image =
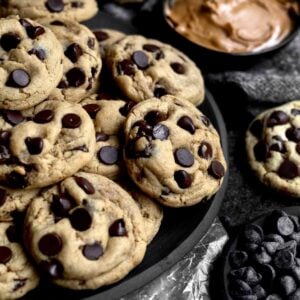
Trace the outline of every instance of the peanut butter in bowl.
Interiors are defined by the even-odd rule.
[[[165,12],[168,21],[177,32],[194,43],[206,48],[220,52],[233,53],[243,53],[258,52],[277,45],[292,33],[297,25],[296,17],[299,17],[300,9],[299,1],[295,0],[174,0],[171,5],[166,5]]]

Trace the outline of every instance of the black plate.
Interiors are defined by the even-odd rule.
[[[219,211],[226,188],[228,177],[227,173],[220,191],[208,201],[189,208],[174,209],[168,208],[164,208],[164,218],[159,233],[149,246],[144,261],[124,279],[116,284],[93,291],[72,291],[45,284],[41,285],[38,289],[29,294],[25,299],[65,299],[80,299],[99,300],[103,299],[108,300],[117,299],[141,287],[157,277],[177,262],[187,253],[192,250],[196,243],[202,238],[209,228]],[[200,108],[210,119],[213,124],[220,134],[226,160],[228,161],[227,135],[225,125],[221,114],[211,94],[206,90],[206,99]],[[114,28],[127,33],[132,33],[136,31],[127,24],[114,19],[100,12],[97,18],[86,23],[92,28]]]

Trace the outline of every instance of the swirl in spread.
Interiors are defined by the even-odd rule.
[[[295,24],[296,15],[299,15],[299,2],[295,0],[178,0],[173,2],[173,6],[166,6],[166,15],[171,24],[175,27],[176,31],[193,42],[208,48],[223,52],[238,53],[259,51],[273,46],[279,43],[293,31]]]

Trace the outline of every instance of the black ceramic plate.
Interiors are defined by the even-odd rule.
[[[229,300],[233,300],[229,293],[228,286],[228,275],[231,270],[231,267],[229,261],[229,254],[236,249],[237,245],[237,238],[239,231],[228,241],[222,255],[223,257],[223,273],[222,286],[219,293],[220,297],[219,299]],[[298,206],[294,206],[292,207],[288,207],[281,209],[284,211],[289,215],[294,215],[300,217],[300,207]],[[262,227],[266,218],[269,214],[267,213],[262,216],[255,219],[251,222],[248,223],[251,223],[256,224]]]
[[[158,234],[149,246],[143,262],[124,279],[120,282],[116,284],[93,291],[71,291],[48,285],[42,284],[39,288],[28,295],[27,299],[65,299],[63,300],[71,299],[108,300],[117,299],[139,288],[154,279],[181,259],[187,253],[192,250],[196,243],[201,239],[208,229],[217,215],[220,208],[227,184],[228,174],[226,174],[222,187],[218,193],[208,201],[189,208],[176,209],[164,208],[164,219],[162,225]],[[213,124],[220,134],[223,147],[226,159],[228,162],[227,137],[225,125],[221,114],[211,94],[207,90],[206,95],[206,99],[200,108],[210,119]],[[127,33],[135,33],[134,29],[130,26],[102,13],[88,23],[91,28],[114,28]]]

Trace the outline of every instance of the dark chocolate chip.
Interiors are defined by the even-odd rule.
[[[292,221],[294,225],[295,231],[298,232],[300,231],[300,222],[298,216],[290,215],[289,217]]]
[[[56,26],[66,26],[64,23],[58,20],[54,20],[56,21],[53,21],[49,24]]]
[[[33,117],[33,120],[35,123],[42,124],[48,123],[52,121],[54,117],[54,114],[52,110],[43,110],[39,112]]]
[[[137,65],[139,69],[144,70],[149,67],[149,60],[147,55],[142,51],[135,51],[132,55],[132,61]]]
[[[69,45],[65,51],[65,53],[64,51],[65,56],[69,58],[71,62],[76,63],[78,61],[79,57],[83,55],[83,51],[81,47],[76,43],[72,43],[74,44]]]
[[[55,216],[58,217],[66,217],[71,209],[76,205],[73,199],[67,194],[62,194],[59,196],[57,195],[53,195],[51,206],[51,209]]]
[[[280,244],[278,242],[270,241],[268,242],[266,241],[262,243],[262,245],[266,250],[269,253],[267,254],[273,255],[275,254]]]
[[[130,110],[134,107],[136,103],[132,101],[128,101],[124,106],[119,109],[119,112],[125,117],[129,114]]]
[[[257,273],[253,267],[249,266],[247,267],[239,268],[239,269],[232,271],[229,273],[229,277],[239,279],[241,279],[247,283],[251,286],[254,286],[258,284],[261,280],[261,275]]]
[[[208,117],[204,116],[206,115],[201,115],[200,118],[203,124],[207,127],[209,127],[210,126],[211,122]]]
[[[256,263],[263,264],[269,264],[272,260],[272,258],[267,252],[264,248],[265,247],[258,247],[256,251],[252,254],[252,258]]]
[[[194,157],[193,155],[188,149],[184,148],[178,148],[180,149],[176,149],[174,153],[174,156],[176,163],[184,167],[191,167],[194,163]]]
[[[180,118],[177,123],[178,126],[191,133],[192,134],[194,134],[196,129],[195,128],[194,124],[191,118],[187,116],[184,116]]]
[[[85,231],[89,229],[92,223],[92,217],[88,210],[82,207],[80,207],[75,209],[71,212],[71,213],[69,217],[71,224],[74,229],[78,231]]]
[[[17,88],[22,88],[26,87],[30,84],[31,80],[30,76],[25,70],[19,69],[13,70],[10,74],[6,83],[6,86]]]
[[[192,182],[192,178],[190,174],[183,170],[179,170],[174,173],[174,178],[177,183],[179,187],[183,189],[188,188],[191,186]]]
[[[94,186],[85,178],[83,177],[78,177],[76,176],[74,177],[77,184],[88,194],[94,194],[95,192]]]
[[[45,33],[45,29],[43,27],[39,26],[33,27],[35,26],[29,26],[31,27],[27,27],[26,30],[28,35],[31,39],[35,39],[39,36]]]
[[[296,146],[296,150],[299,155],[300,153],[300,144],[299,142]]]
[[[154,139],[164,140],[168,139],[169,135],[170,134],[169,129],[166,125],[162,124],[157,124],[159,125],[154,126],[152,135]]]
[[[43,49],[39,48],[39,49],[34,48],[27,53],[31,55],[36,55],[39,60],[44,61],[46,58],[46,53]]]
[[[34,138],[28,137],[25,139],[25,143],[28,151],[31,155],[37,155],[41,153],[43,149],[44,143],[43,144],[43,139],[38,137]]]
[[[84,84],[85,83],[86,77],[85,73],[79,68],[76,67],[71,69],[66,73],[66,76],[68,83],[70,87],[78,87]]]
[[[150,126],[154,126],[161,122],[166,120],[168,117],[167,115],[159,111],[155,110],[154,110],[147,113],[144,119]]]
[[[297,143],[300,142],[300,128],[296,128],[292,127],[286,130],[286,136],[289,140]]]
[[[22,175],[15,171],[12,172],[6,176],[6,182],[5,180],[6,185],[7,185],[12,188],[21,189],[25,188],[27,186],[27,182],[24,175]]]
[[[145,44],[144,46],[143,44],[143,48],[145,51],[152,52],[156,52],[161,50],[160,47],[157,46],[152,44]]]
[[[52,256],[56,255],[62,250],[63,244],[62,240],[58,234],[54,233],[50,233],[41,237],[41,238],[39,241],[38,246],[41,253],[47,256]]]
[[[271,150],[269,151],[274,151],[282,153],[286,153],[287,151],[286,147],[285,147],[284,143],[279,141],[280,142],[277,142],[271,145],[269,149]]]
[[[42,261],[40,264],[40,268],[42,271],[44,273],[52,278],[57,278],[61,277],[64,271],[64,269],[62,265],[58,260],[54,259],[53,258],[50,262],[46,261]]]
[[[116,148],[112,146],[103,146],[98,152],[98,159],[103,163],[107,165],[113,165],[117,163],[119,159],[119,150]]]
[[[11,249],[5,246],[0,246],[0,264],[4,264],[8,263],[11,259],[12,257],[12,253]]]
[[[0,131],[0,145],[2,145],[8,147],[9,145],[11,134],[11,132],[9,131]]]
[[[64,4],[63,0],[47,0],[46,2],[46,6],[49,11],[52,12],[62,12],[64,9]]]
[[[255,224],[247,224],[244,229],[243,232],[242,236],[243,240],[247,242],[252,243],[260,244],[263,239],[263,232],[261,227]]]
[[[292,221],[289,217],[285,216],[281,217],[277,220],[277,229],[279,234],[283,236],[287,236],[291,235],[294,231],[294,225]]]
[[[6,146],[0,145],[0,164],[6,163],[11,157],[11,155],[7,147]]]
[[[253,135],[259,139],[260,139],[262,135],[263,125],[261,121],[259,120],[255,120],[250,126],[250,131]]]
[[[85,257],[89,260],[98,260],[104,253],[103,249],[100,243],[96,242],[97,243],[86,245],[84,246],[82,252]]]
[[[211,163],[210,168],[209,166],[208,172],[210,175],[216,179],[221,179],[225,174],[225,169],[222,163],[216,160],[213,160]]]
[[[57,86],[57,88],[61,89],[65,89],[68,88],[68,83],[66,81],[62,80],[61,80]]]
[[[74,129],[80,127],[82,122],[80,117],[78,115],[71,113],[65,115],[62,120],[63,127],[71,129]]]
[[[14,287],[13,290],[14,292],[20,289],[25,286],[25,285],[27,281],[27,279],[13,279],[14,283]]]
[[[186,71],[184,66],[180,63],[171,63],[171,65],[170,65],[174,72],[178,74],[182,74],[181,75],[185,73]]]
[[[206,142],[202,142],[199,147],[198,150],[198,155],[203,158],[207,160],[210,160],[212,158],[213,152],[212,148],[210,144]]]
[[[13,49],[17,48],[17,47],[21,41],[21,39],[17,34],[13,33],[9,33],[2,35],[2,36],[0,40],[0,44],[2,48],[6,51],[9,51]]]
[[[108,33],[107,33],[103,31],[99,30],[100,31],[95,31],[93,32],[96,37],[97,41],[101,42],[108,39],[109,37]]]
[[[248,260],[248,254],[244,251],[233,251],[235,252],[231,252],[229,256],[229,261],[232,268],[239,268],[244,267]]]
[[[254,243],[246,243],[248,242],[244,243],[243,248],[243,249],[249,253],[254,253],[258,248],[258,244]]]
[[[95,39],[90,37],[89,38],[87,44],[90,49],[94,49],[95,47]]]
[[[279,290],[280,290],[282,295],[287,296],[291,294],[296,291],[297,287],[297,285],[293,277],[287,275],[280,278],[279,279]]]
[[[145,121],[143,120],[139,120],[141,121],[137,121],[131,128],[138,127],[137,137],[146,136],[152,136],[153,130],[151,126]]]
[[[278,250],[273,258],[273,263],[276,268],[281,269],[289,269],[295,264],[295,260],[293,252],[289,250]]]
[[[100,106],[97,104],[87,104],[82,107],[85,109],[92,119],[96,119],[95,118],[97,114],[100,110]]]
[[[274,268],[274,267],[269,264],[260,264],[257,269],[262,276],[263,285],[269,287],[271,284],[272,286],[273,281],[276,277],[276,272]]]
[[[22,234],[15,225],[10,225],[6,230],[6,235],[8,239],[11,243],[18,243],[22,241]]]
[[[12,126],[17,125],[25,120],[25,119],[21,113],[22,112],[16,111],[12,111],[8,110],[3,113],[5,120],[11,124]]]
[[[109,138],[109,136],[105,134],[100,132],[96,132],[96,142],[105,141],[107,141]]]
[[[133,76],[135,73],[135,69],[134,64],[131,59],[126,59],[118,63],[117,68],[120,75],[124,75]]]
[[[285,112],[281,111],[274,111],[270,116],[267,121],[267,125],[268,127],[272,127],[277,125],[281,125],[285,124],[289,122],[289,117]]]
[[[165,187],[162,187],[161,195],[164,196],[168,196],[170,194],[170,190],[167,186],[163,186]]]
[[[299,174],[298,167],[295,163],[289,160],[285,160],[280,166],[277,172],[278,172],[278,174],[281,178],[292,179],[296,178]]]
[[[255,285],[257,286],[253,287],[252,292],[253,290],[253,293],[257,298],[259,300],[265,299],[267,294],[266,293],[265,289],[260,285]]]
[[[22,26],[26,29],[29,27],[33,26],[32,25],[28,20],[24,19],[20,19],[19,21]]]
[[[157,98],[161,98],[163,96],[168,94],[167,90],[166,89],[166,88],[161,85],[156,85],[153,94],[154,92],[154,96]]]
[[[292,109],[291,112],[292,115],[295,116],[299,115],[300,114],[300,110],[298,109]]]
[[[111,237],[116,237],[127,236],[127,232],[124,220],[122,219],[118,219],[120,220],[116,220],[109,228],[109,233]]]
[[[297,242],[295,240],[291,240],[287,242],[279,245],[277,249],[277,251],[286,250],[284,251],[289,251],[295,256],[296,256],[297,246]]]
[[[264,142],[263,141],[259,141],[254,147],[253,149],[256,160],[260,162],[265,161],[269,156],[269,149],[268,145]]]
[[[252,290],[250,286],[245,282],[241,280],[238,279],[238,280],[231,281],[229,285],[229,292],[232,297],[240,299],[240,297],[250,295],[252,295]]]

